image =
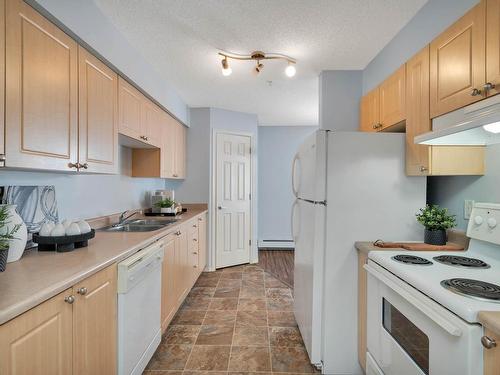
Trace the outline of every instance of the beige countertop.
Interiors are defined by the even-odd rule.
[[[373,245],[373,242],[363,241],[358,241],[356,242],[355,243],[355,248],[360,252],[367,254],[371,251],[398,251],[396,250],[407,251],[401,248],[384,248],[378,247]]]
[[[500,335],[500,312],[498,311],[480,311],[478,315],[478,320],[485,328],[494,332],[495,334]]]
[[[118,232],[96,232],[95,238],[89,241],[89,246],[65,253],[60,253],[49,251],[28,250],[19,261],[8,264],[5,272],[0,273],[0,324],[4,323],[63,291],[100,270],[114,263],[124,259],[153,242],[176,230],[183,223],[208,210],[206,204],[184,205],[188,211],[177,217],[178,221],[174,224],[157,231],[132,233]]]

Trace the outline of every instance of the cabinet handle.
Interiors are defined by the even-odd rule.
[[[78,169],[79,167],[79,163],[70,163],[72,162],[68,163],[68,167],[71,168],[73,168]]]
[[[483,86],[484,91],[488,92],[493,89],[495,89],[496,85],[494,83],[488,82]]]
[[[177,174],[173,174],[173,177],[178,177],[178,175]]]
[[[487,336],[482,336],[481,341],[482,344],[484,348],[489,349],[495,348],[497,345],[497,344],[495,340],[490,338]]]
[[[74,296],[73,295],[69,295],[71,296],[65,297],[64,301],[70,304],[73,304],[75,300]]]
[[[195,251],[196,252],[192,252],[192,254],[197,255],[199,253]]]
[[[192,239],[194,240],[192,241],[197,242],[197,239],[195,238]]]
[[[78,294],[82,295],[86,295],[88,291],[86,287],[82,287],[78,289],[77,292]]]
[[[85,164],[79,164],[79,168],[88,169],[88,163],[83,163]]]
[[[194,229],[195,228],[198,226],[195,224],[192,225]]]
[[[424,166],[421,166],[420,168],[420,172],[424,172],[428,171],[428,168]]]
[[[478,96],[482,95],[482,90],[475,88],[473,90],[472,88],[471,95],[472,96]]]

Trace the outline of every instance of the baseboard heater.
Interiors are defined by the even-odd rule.
[[[282,249],[284,248],[289,249],[293,249],[295,245],[293,240],[259,240],[258,245],[259,248],[273,249]]]

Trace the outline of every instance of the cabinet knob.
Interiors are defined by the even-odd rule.
[[[4,162],[6,161],[6,157],[5,154],[0,154],[0,162]]]
[[[69,295],[71,296],[65,297],[64,301],[70,304],[73,304],[75,300],[74,296],[73,295]]]
[[[195,238],[192,239],[194,240],[192,241],[197,242],[197,239]]]
[[[173,177],[178,177],[178,175],[177,174],[173,174]]]
[[[484,348],[489,349],[495,348],[497,345],[497,344],[495,340],[490,338],[487,336],[482,336],[481,341],[482,344]]]
[[[480,89],[474,88],[473,90],[472,88],[471,95],[472,96],[478,96],[482,95],[482,91]]]
[[[195,224],[192,225],[194,229],[195,228],[198,226]]]
[[[204,220],[200,217],[199,219],[198,217],[198,221],[202,222],[200,221]]]
[[[199,253],[195,251],[191,253],[195,254],[193,255],[197,255]]]
[[[79,164],[79,168],[88,169],[88,163],[82,163],[84,164],[77,163]]]
[[[375,124],[371,127],[374,129],[377,129],[377,124]]]
[[[199,267],[197,265],[193,265],[194,269],[195,268]]]
[[[424,166],[421,166],[420,168],[420,172],[424,172],[428,171],[428,168]]]
[[[181,231],[179,230],[176,232],[174,233],[178,236],[181,235]]]
[[[483,86],[484,91],[488,92],[489,91],[493,89],[495,89],[496,85],[494,83],[488,82]]]
[[[71,168],[73,168],[78,169],[79,167],[79,163],[70,163],[72,162],[68,163],[68,167]]]
[[[82,287],[78,289],[77,292],[78,294],[82,295],[86,295],[88,291],[86,287]]]

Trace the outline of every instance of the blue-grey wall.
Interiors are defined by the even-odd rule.
[[[358,70],[353,71],[345,70],[344,71],[336,70],[334,71],[325,71],[321,72],[319,80],[319,125],[320,129],[347,131],[354,131],[358,129],[359,119],[359,102],[362,95],[362,71]]]
[[[475,5],[480,0],[429,0],[408,23],[382,50],[367,66],[363,72],[363,94],[374,88],[416,53]]]
[[[258,208],[258,240],[291,240],[290,218],[292,205],[294,198],[291,188],[291,166],[293,158],[298,148],[308,136],[318,129],[317,127],[287,126],[270,127],[265,126],[259,127],[258,134],[259,149],[258,160],[259,169],[258,184],[259,195]]]

